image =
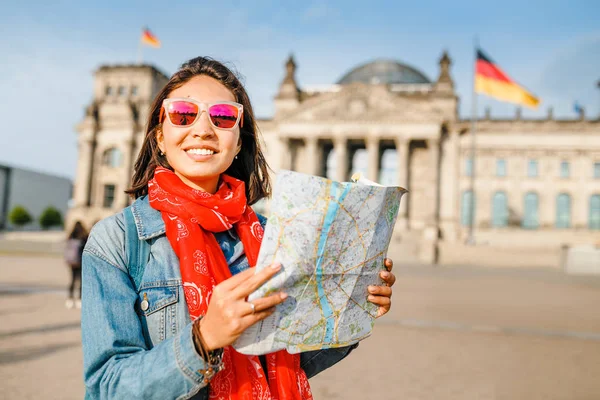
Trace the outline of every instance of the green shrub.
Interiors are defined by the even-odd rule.
[[[42,229],[47,229],[56,226],[63,226],[63,219],[61,214],[59,210],[49,205],[42,213],[39,218],[39,223]]]
[[[33,219],[29,212],[23,206],[17,205],[11,210],[8,216],[9,222],[17,227],[21,227],[33,221]]]

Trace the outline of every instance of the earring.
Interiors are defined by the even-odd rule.
[[[238,155],[236,155],[235,157],[236,161],[238,159]]]

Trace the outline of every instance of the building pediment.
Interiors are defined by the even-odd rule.
[[[316,122],[320,123],[327,122],[346,122],[350,121],[361,122],[375,121],[379,123],[402,122],[422,122],[443,121],[449,118],[447,104],[434,97],[426,95],[418,96],[403,96],[389,91],[387,87],[383,85],[378,86],[361,84],[354,84],[343,87],[337,92],[320,94],[303,102],[296,108],[287,112],[276,120],[281,123]]]

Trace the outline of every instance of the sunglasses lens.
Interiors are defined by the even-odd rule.
[[[167,111],[169,115],[169,118],[172,124],[178,126],[187,126],[192,124],[196,119],[198,115],[198,106],[194,103],[183,101],[176,101],[170,103],[167,108]]]
[[[209,112],[210,118],[213,124],[218,128],[226,129],[230,129],[234,127],[238,119],[239,110],[236,106],[229,104],[216,104],[210,107]]]

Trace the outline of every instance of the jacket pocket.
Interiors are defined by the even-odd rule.
[[[174,284],[153,284],[149,283],[142,286],[139,292],[139,297],[136,305],[136,309],[140,318],[145,338],[149,348],[153,347],[158,343],[175,334],[177,330],[176,322],[177,320],[176,307],[179,297],[178,285]]]

